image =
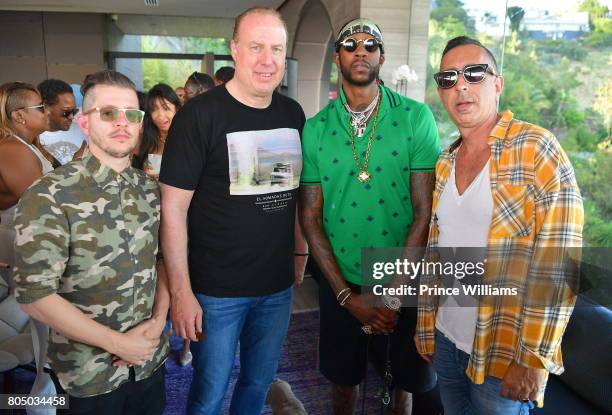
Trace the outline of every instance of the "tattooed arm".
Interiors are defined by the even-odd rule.
[[[413,214],[413,222],[404,243],[404,248],[402,258],[406,259],[411,262],[419,262],[423,256],[424,250],[427,244],[431,214],[433,193],[435,182],[435,172],[411,172],[410,183],[410,190],[412,202]],[[397,276],[393,281],[391,285],[396,286],[406,283],[407,276]]]
[[[349,288],[335,260],[332,248],[323,228],[322,218],[323,198],[322,190],[320,185],[306,185],[302,184],[300,188],[299,216],[301,225],[309,246],[311,254],[315,259],[325,277],[331,286],[336,297],[341,290]],[[353,292],[345,306],[347,310],[363,323],[371,326],[375,334],[382,333],[388,334],[393,331],[396,319],[394,315],[390,315],[385,309],[369,307],[365,304],[362,296]]]
[[[313,256],[332,288],[336,296],[342,290],[348,287],[343,277],[335,259],[332,248],[323,228],[322,219],[323,198],[321,185],[302,185],[299,192],[299,217],[301,226],[309,247],[311,256]]]
[[[425,247],[427,243],[430,218],[431,218],[432,200],[435,181],[435,172],[411,172],[410,183],[410,189],[412,201],[412,206],[414,215],[414,219],[404,244],[405,248],[412,247]],[[406,248],[405,253],[410,251]]]

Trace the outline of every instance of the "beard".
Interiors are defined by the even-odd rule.
[[[350,85],[356,86],[360,87],[367,86],[373,83],[378,77],[380,69],[380,64],[373,66],[367,61],[362,61],[370,66],[370,70],[366,79],[360,80],[354,79],[351,74],[351,66],[343,63],[340,58],[340,70],[343,77]]]
[[[112,144],[109,142],[92,135],[90,135],[89,138],[90,142],[91,142],[103,152],[109,156],[120,159],[125,157],[131,155],[133,151],[136,146],[136,141],[134,140],[129,147],[123,148],[113,148]]]

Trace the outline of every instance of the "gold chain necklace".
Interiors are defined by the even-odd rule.
[[[355,161],[359,169],[358,180],[362,183],[366,183],[373,177],[367,170],[370,154],[378,119],[380,103],[382,94],[379,94],[375,110],[375,115],[374,122],[366,147],[363,164],[361,162],[355,146],[356,136],[349,116],[349,130],[351,134],[352,153]],[[367,127],[367,120],[366,125]]]

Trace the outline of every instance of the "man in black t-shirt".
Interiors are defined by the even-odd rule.
[[[275,92],[284,74],[287,32],[281,17],[274,9],[252,8],[237,17],[230,47],[236,70],[234,78],[227,83],[192,99],[175,115],[166,144],[160,174],[162,190],[162,245],[170,283],[174,329],[179,336],[192,340],[194,374],[188,404],[188,413],[219,414],[230,375],[238,342],[240,342],[241,373],[234,390],[230,414],[253,414],[261,412],[268,388],[275,375],[289,319],[294,278],[301,278],[305,264],[305,253],[307,248],[295,221],[297,191],[302,165],[300,135],[305,119],[302,109],[296,102]]]

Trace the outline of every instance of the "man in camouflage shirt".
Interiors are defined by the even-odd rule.
[[[143,172],[130,167],[130,156],[137,142],[143,114],[139,109],[134,84],[121,73],[105,71],[87,76],[82,88],[84,97],[83,112],[77,116],[78,125],[88,136],[90,155],[66,165],[45,176],[26,192],[18,207],[16,217],[16,295],[26,313],[50,326],[48,357],[53,378],[59,393],[70,394],[69,413],[106,414],[162,414],[165,403],[164,362],[169,349],[167,338],[163,333],[169,301],[166,281],[157,278],[155,269],[160,215],[159,186]]]

